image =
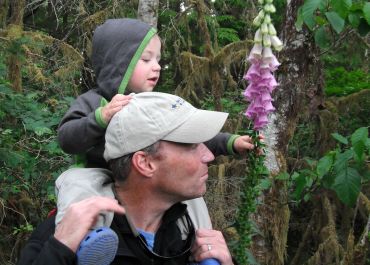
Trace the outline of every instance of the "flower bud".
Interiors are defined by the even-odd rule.
[[[282,50],[283,46],[283,44],[280,39],[276,36],[271,36],[270,41],[271,39],[271,43],[275,50],[280,51]]]
[[[276,36],[277,33],[273,24],[269,23],[271,24],[268,24],[268,34],[271,36]]]
[[[263,46],[266,47],[271,47],[271,38],[268,34],[264,34],[263,37]]]
[[[268,15],[265,15],[264,19],[264,23],[269,24],[271,23],[271,19],[270,15],[266,14]]]
[[[262,43],[262,34],[260,29],[258,29],[255,34],[254,38],[254,42],[257,43]]]
[[[260,27],[262,35],[263,34],[268,34],[268,27],[266,23],[262,23],[261,27]]]
[[[258,13],[258,15],[262,20],[264,18],[265,14],[264,10],[263,9],[259,11],[261,12]]]
[[[259,27],[261,25],[262,19],[261,20],[260,16],[256,16],[253,21],[253,25]]]
[[[250,58],[248,59],[256,59],[258,60],[262,58],[262,52],[263,48],[261,44],[256,43],[253,47],[250,53]]]
[[[258,2],[261,6],[262,5],[264,4],[264,0],[258,0]]]
[[[274,5],[272,4],[266,4],[264,8],[266,12],[273,13],[277,12],[276,11],[276,9]]]
[[[263,47],[262,58],[266,60],[264,61],[268,61],[272,59],[271,58],[274,56],[272,51],[270,47],[265,47],[264,49]]]
[[[266,3],[271,4],[273,3],[273,0],[265,0]]]

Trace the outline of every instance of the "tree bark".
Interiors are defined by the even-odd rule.
[[[23,18],[25,6],[25,0],[15,0],[11,2],[11,14],[8,29],[7,27],[8,35],[10,41],[15,41],[22,36],[23,26]],[[7,59],[8,77],[11,83],[14,90],[18,92],[22,92],[22,84],[21,63],[21,59],[19,58],[19,54],[11,54]]]
[[[279,56],[282,64],[279,69],[278,80],[280,84],[274,95],[276,111],[270,117],[268,127],[262,132],[265,135],[267,147],[265,164],[273,178],[287,169],[286,160],[289,140],[293,137],[299,116],[307,107],[316,108],[322,97],[322,73],[320,65],[317,62],[315,55],[315,46],[309,33],[305,30],[298,31],[295,27],[298,8],[303,4],[304,0],[292,0],[287,2],[287,8],[285,20],[282,32],[282,39],[285,45],[284,49]],[[290,213],[287,203],[288,197],[285,185],[279,181],[274,181],[272,188],[260,198],[263,202],[258,209],[254,218],[263,233],[263,236],[256,236],[253,241],[252,250],[257,260],[262,264],[269,264],[280,265],[284,264],[285,255]]]
[[[147,23],[157,29],[158,15],[159,0],[140,0],[138,6],[138,19],[139,19]]]
[[[1,29],[5,28],[7,19],[8,12],[9,10],[9,1],[7,0],[0,0],[0,29]]]
[[[215,111],[222,111],[221,99],[223,92],[223,88],[221,82],[219,70],[219,66],[214,63],[214,59],[215,55],[210,35],[205,16],[206,12],[206,6],[203,0],[198,0],[194,3],[196,8],[198,17],[198,24],[200,29],[200,33],[203,37],[204,41],[204,57],[208,58],[210,62],[210,85],[212,88],[212,95],[214,98]]]

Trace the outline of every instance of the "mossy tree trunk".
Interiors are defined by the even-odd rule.
[[[199,0],[195,2],[195,6],[197,11],[198,17],[198,24],[200,29],[200,33],[203,37],[204,41],[204,57],[208,58],[209,62],[210,78],[210,83],[212,94],[214,98],[214,102],[215,110],[222,111],[221,97],[223,93],[223,89],[220,77],[219,69],[219,65],[216,65],[214,62],[215,55],[212,47],[212,43],[210,34],[205,17],[206,11],[206,6],[203,0]]]
[[[147,23],[156,28],[157,28],[158,14],[159,0],[140,0],[138,6],[138,10],[137,15],[138,19],[139,19]]]
[[[307,31],[303,30],[298,31],[295,27],[298,8],[303,4],[304,0],[292,0],[288,1],[282,33],[282,39],[285,45],[284,51],[279,54],[279,59],[282,64],[279,69],[278,80],[280,85],[277,89],[274,95],[276,112],[272,114],[267,128],[263,132],[266,138],[267,146],[266,165],[272,177],[276,176],[287,169],[286,162],[288,144],[294,133],[299,116],[308,106],[316,108],[322,97],[322,75],[321,66],[315,58],[315,47],[311,37]],[[253,241],[252,250],[258,261],[262,264],[280,265],[285,263],[287,237],[288,233],[290,213],[287,201],[288,199],[286,186],[281,181],[274,181],[271,189],[261,198],[264,203],[258,208],[255,219],[259,227],[263,232],[263,236],[259,235],[255,236]]]
[[[5,28],[7,19],[7,16],[9,8],[9,1],[7,0],[4,0],[0,1],[0,29],[1,29]]]
[[[7,28],[8,37],[11,42],[16,41],[22,36],[23,28],[23,18],[25,6],[25,0],[15,0],[10,2],[11,4],[11,13],[9,21],[9,24]],[[11,54],[7,59],[8,76],[9,80],[12,84],[13,89],[16,91],[21,92],[22,88],[21,59],[18,54]]]

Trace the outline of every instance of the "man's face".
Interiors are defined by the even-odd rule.
[[[160,74],[161,67],[159,63],[161,56],[161,42],[159,37],[156,35],[152,37],[149,43],[144,50],[142,54],[135,67],[129,82],[128,87],[131,92],[139,93],[142,92],[151,92],[154,88],[158,81]]]
[[[204,195],[206,191],[206,181],[208,177],[208,163],[214,159],[214,155],[209,150],[203,143],[199,144],[182,144],[164,141],[161,141],[158,152],[157,171],[157,186],[160,194],[166,196],[175,202],[199,197]]]

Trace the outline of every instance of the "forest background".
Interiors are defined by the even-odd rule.
[[[261,132],[266,135],[265,157],[219,157],[211,166],[206,198],[215,227],[223,231],[234,254],[242,264],[370,264],[370,194],[369,153],[370,97],[369,52],[370,4],[366,1],[344,0],[274,0],[276,12],[272,14],[272,20],[285,46],[277,55],[281,65],[275,74],[279,84],[273,95],[276,111],[271,117],[268,127]],[[244,113],[248,103],[242,97],[247,84],[243,77],[250,64],[245,59],[253,44],[255,29],[252,22],[266,1],[240,0],[211,1],[203,0],[102,0],[98,1],[72,0],[0,0],[0,243],[0,264],[15,264],[22,247],[33,230],[55,205],[54,182],[58,175],[70,165],[73,159],[59,148],[56,139],[57,125],[75,97],[93,86],[94,78],[89,60],[92,33],[95,27],[109,18],[130,17],[153,18],[163,42],[162,73],[157,90],[181,95],[199,107],[230,112],[231,116],[224,130],[237,133],[253,133],[251,122],[246,119]]]

